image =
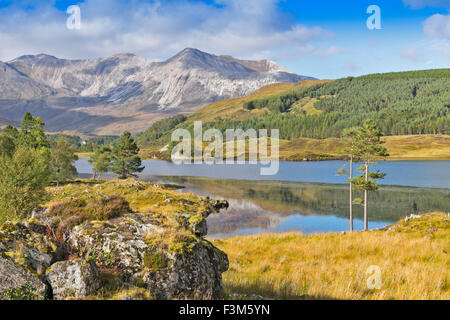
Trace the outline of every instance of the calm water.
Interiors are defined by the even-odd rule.
[[[192,192],[200,195],[226,199],[231,203],[229,209],[208,217],[208,236],[214,238],[263,233],[277,233],[293,231],[300,231],[306,234],[312,233],[345,231],[349,230],[348,213],[348,205],[349,191],[346,185],[274,181],[229,180],[198,177],[149,177],[148,180],[154,181],[159,179],[165,182],[176,183],[185,187],[181,192]],[[369,229],[382,228],[395,222],[410,214],[417,214],[435,211],[450,212],[450,189],[426,188],[395,186],[384,186],[377,192],[369,193]],[[355,230],[363,230],[363,207],[355,205],[353,209],[355,218],[354,223]],[[355,192],[354,197],[362,197],[362,193]]]
[[[142,180],[176,183],[185,187],[180,192],[193,192],[201,195],[227,199],[230,204],[229,209],[208,217],[208,237],[217,238],[252,234],[300,231],[306,234],[321,232],[336,232],[348,230],[348,190],[346,178],[335,174],[337,170],[347,164],[342,161],[303,162],[280,162],[280,172],[275,176],[260,176],[258,165],[183,165],[179,166],[163,161],[146,160]],[[420,213],[434,211],[450,212],[450,161],[401,161],[399,162],[380,162],[374,167],[388,174],[382,183],[386,185],[377,192],[369,193],[369,229],[382,228],[412,213]],[[354,205],[355,230],[363,229],[363,216],[362,207]],[[80,159],[76,164],[79,173],[92,173],[91,165],[84,159]],[[356,191],[354,197],[362,197]]]
[[[273,176],[260,176],[260,165],[252,165],[248,164],[242,165],[222,165],[190,164],[176,165],[170,162],[155,160],[144,160],[145,169],[141,174],[167,176],[191,176],[230,179],[265,180],[293,181],[298,182],[312,182],[342,184],[347,183],[347,177],[337,175],[336,171],[343,167],[347,169],[347,163],[343,161],[328,161],[280,162],[280,168],[278,174]],[[376,163],[371,169],[379,169],[388,175],[379,183],[387,185],[397,185],[440,188],[450,188],[450,161],[385,161]],[[92,166],[88,163],[88,159],[79,159],[76,164],[79,173],[92,173]],[[354,168],[360,167],[357,163]]]

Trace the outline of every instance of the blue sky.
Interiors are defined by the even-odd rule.
[[[322,78],[335,78],[369,73],[450,67],[450,0],[344,0],[340,1],[268,0],[178,0],[156,1],[134,0],[127,1],[113,0],[56,1],[0,0],[0,60],[7,61],[24,54],[48,53],[63,58],[97,58],[123,52],[131,52],[150,60],[164,60],[186,47],[194,47],[213,54],[226,54],[245,59],[271,59],[300,74]],[[69,30],[66,26],[67,6],[77,4],[81,7],[81,30]],[[378,5],[381,11],[381,30],[369,30],[365,24],[370,15],[365,12],[370,5]]]

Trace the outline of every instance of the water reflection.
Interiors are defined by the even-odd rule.
[[[183,192],[192,192],[202,195],[227,199],[230,203],[229,209],[208,218],[208,235],[212,238],[228,237],[255,233],[301,231],[306,234],[320,232],[336,232],[348,230],[348,188],[344,185],[323,184],[270,181],[229,180],[193,177],[158,177],[162,181],[184,185]],[[385,187],[381,188],[379,192],[373,192],[369,194],[369,229],[381,228],[398,220],[409,214],[436,211],[450,211],[450,190],[407,187]],[[355,230],[363,230],[363,209],[359,206],[354,206],[355,223]],[[356,191],[355,197],[363,196]]]
[[[348,182],[347,177],[335,174],[337,170],[347,165],[345,161],[320,161],[292,162],[280,161],[280,171],[275,176],[260,176],[260,165],[242,164],[216,164],[212,165],[202,164],[190,164],[176,165],[170,162],[155,160],[143,160],[145,168],[142,174],[147,175],[208,177],[218,179],[237,179],[286,181],[343,184]],[[380,183],[387,185],[398,185],[424,187],[450,188],[450,161],[382,161],[376,163],[375,170],[379,169],[388,175]],[[79,173],[92,173],[92,165],[88,163],[88,159],[81,159],[76,162],[76,166]],[[356,169],[359,164],[355,164]]]

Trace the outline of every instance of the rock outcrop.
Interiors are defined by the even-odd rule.
[[[47,296],[47,285],[35,274],[15,263],[9,258],[0,256],[0,300],[13,299],[19,300],[23,299],[44,300]]]
[[[124,286],[132,285],[147,288],[153,297],[159,299],[186,298],[217,299],[222,297],[222,291],[221,274],[228,269],[228,260],[225,254],[213,246],[206,240],[191,233],[187,230],[174,230],[161,225],[155,217],[137,213],[132,213],[118,218],[103,222],[87,222],[73,228],[69,237],[71,246],[76,248],[83,258],[95,260],[100,267],[117,271]]]
[[[156,299],[219,299],[223,298],[222,285],[222,273],[228,269],[228,259],[225,253],[215,247],[203,237],[207,230],[205,217],[212,211],[216,211],[227,206],[226,201],[213,201],[208,199],[201,201],[203,208],[198,215],[176,214],[167,215],[150,213],[126,213],[105,221],[80,221],[77,225],[64,224],[60,217],[51,216],[51,210],[37,212],[32,219],[24,223],[5,223],[0,228],[0,298],[5,299],[21,298],[40,299],[81,299],[96,295],[99,288],[111,296],[115,295],[127,299],[149,297]]]
[[[15,298],[16,299],[24,299],[27,297],[33,299],[44,299],[49,297],[49,291],[45,279],[45,270],[54,262],[58,259],[59,252],[57,244],[46,236],[45,237],[46,227],[38,223],[34,220],[31,220],[25,224],[7,222],[0,226],[0,297],[3,299]]]

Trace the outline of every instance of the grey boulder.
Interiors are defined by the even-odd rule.
[[[80,259],[57,262],[46,271],[46,278],[52,289],[53,293],[53,299],[58,300],[63,300],[71,298],[81,299],[94,294],[100,287],[101,283],[98,269],[93,261],[88,261]]]

